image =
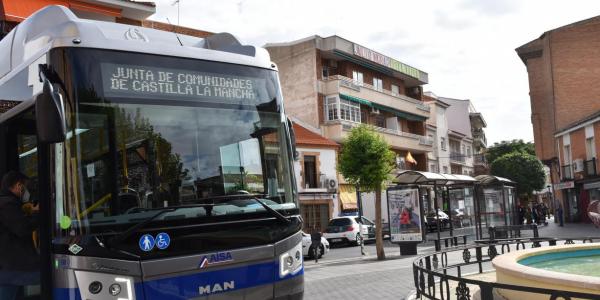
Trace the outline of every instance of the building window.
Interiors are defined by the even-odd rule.
[[[385,117],[381,115],[375,115],[374,118],[374,126],[383,128],[387,127],[385,125]]]
[[[304,188],[318,188],[317,181],[317,165],[316,160],[317,160],[316,156],[310,155],[305,155],[303,162],[303,170]]]
[[[364,82],[363,79],[363,73],[358,71],[353,71],[353,79],[355,82],[357,84],[362,86]]]
[[[361,115],[360,104],[356,103],[346,100],[342,100],[335,96],[327,96],[325,102],[327,120],[343,120],[361,123]]]
[[[336,96],[327,96],[325,100],[325,104],[327,120],[338,120],[339,118],[339,104],[338,97]]]
[[[322,66],[322,78],[326,78],[329,77],[329,67],[327,66]]]
[[[392,84],[391,87],[391,91],[392,95],[397,96],[399,95],[399,87],[396,85]]]
[[[431,164],[430,167],[429,171],[435,173],[437,173],[437,169],[436,164]]]
[[[590,160],[596,156],[595,144],[594,137],[591,137],[586,139],[586,155],[588,160]]]
[[[468,157],[471,157],[472,153],[471,152],[471,148],[472,147],[468,146],[467,146],[466,150],[467,148],[467,153],[466,153]]]
[[[441,149],[445,151],[446,149],[447,151],[446,144],[446,138],[444,137],[440,137],[440,145]]]
[[[382,79],[374,77],[373,80],[373,84],[374,88],[378,91],[383,91],[383,84]]]
[[[448,174],[448,167],[447,166],[443,166],[443,172],[444,174]]]
[[[341,100],[340,103],[340,119],[360,123],[361,121],[360,108],[360,104],[345,100]]]

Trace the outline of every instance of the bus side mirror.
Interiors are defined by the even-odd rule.
[[[55,90],[49,80],[40,72],[41,77],[43,81],[43,92],[36,97],[35,107],[38,142],[45,143],[59,143],[64,141],[66,136],[66,129],[63,100],[62,95]]]
[[[288,117],[287,121],[290,137],[291,141],[293,157],[294,160],[297,161],[299,160],[299,154],[296,148],[296,143],[295,132],[293,128],[293,123]]]

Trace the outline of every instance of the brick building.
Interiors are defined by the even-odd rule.
[[[342,142],[352,128],[362,123],[372,125],[385,139],[395,153],[398,169],[427,170],[427,153],[433,150],[433,140],[426,135],[426,121],[430,116],[430,106],[424,103],[422,86],[428,82],[427,73],[353,42],[337,36],[324,37],[313,36],[288,43],[272,43],[265,45],[273,61],[278,64],[283,95],[285,100],[286,113],[317,129],[323,136],[336,142]],[[354,187],[345,183],[343,177],[339,176],[340,213],[354,213],[357,207]],[[374,218],[374,206],[363,205],[365,217]],[[363,194],[363,203],[373,203],[374,194]]]
[[[600,57],[597,52],[600,47],[600,16],[598,16],[545,32],[538,38],[516,49],[517,53],[526,66],[529,79],[532,118],[536,153],[539,159],[550,168],[550,174],[554,187],[554,199],[564,207],[565,220],[573,222],[587,221],[586,205],[591,198],[600,199],[598,193],[597,161],[599,145],[595,137],[600,133],[597,121],[600,108],[600,85],[596,84],[600,76]]]
[[[155,13],[156,9],[154,2],[137,1],[127,0],[16,0],[0,0],[0,39],[9,32],[19,23],[38,10],[49,5],[61,5],[67,7],[76,15],[80,18],[97,20],[127,24],[151,28],[179,33],[199,37],[205,37],[213,34],[210,32],[148,20],[146,19]]]

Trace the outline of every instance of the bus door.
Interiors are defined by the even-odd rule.
[[[38,188],[39,184],[38,179],[38,153],[36,133],[35,115],[33,108],[29,108],[12,118],[0,124],[0,143],[2,149],[0,151],[0,176],[3,176],[7,172],[13,170],[21,172],[30,178],[28,189],[31,195],[29,201],[23,203],[23,210],[26,215],[32,215],[31,207],[38,204],[39,199]],[[20,286],[16,299],[40,299],[40,276],[39,272],[28,272],[25,274],[8,270],[0,274],[0,284]],[[38,254],[40,253],[39,234],[39,229],[31,234],[32,242]],[[25,102],[20,105],[26,105]]]

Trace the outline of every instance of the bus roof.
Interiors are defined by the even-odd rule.
[[[251,46],[243,45],[232,35],[228,33],[219,33],[203,39],[154,29],[115,23],[84,19],[80,19],[68,9],[62,6],[48,6],[33,14],[14,29],[0,41],[0,85],[6,79],[13,77],[6,75],[20,70],[29,65],[53,48],[64,47],[78,47],[126,51],[224,62],[273,69],[268,52],[264,49]]]

